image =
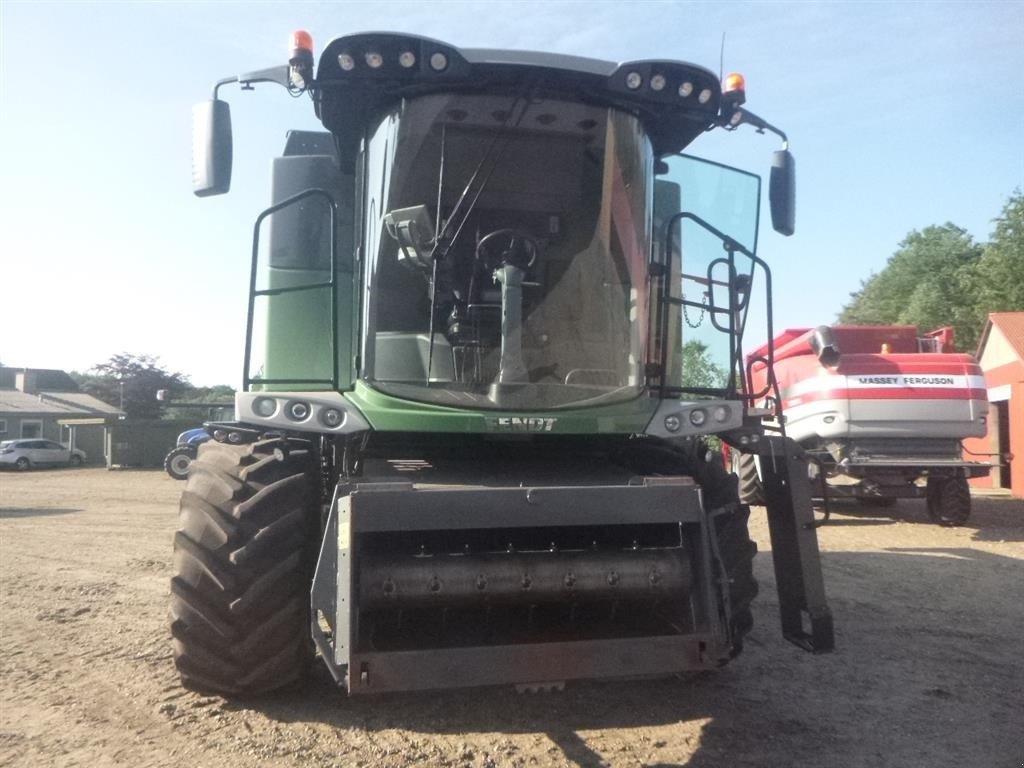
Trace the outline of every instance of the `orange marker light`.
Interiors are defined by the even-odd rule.
[[[290,42],[293,53],[300,50],[313,53],[313,40],[311,34],[304,30],[296,30],[291,35]]]
[[[723,92],[727,93],[734,92],[745,92],[745,80],[742,74],[736,73],[731,73],[724,78],[723,83]]]

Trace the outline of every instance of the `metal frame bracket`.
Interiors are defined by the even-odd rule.
[[[834,648],[834,633],[832,616],[826,600],[808,470],[808,460],[799,445],[789,438],[778,436],[765,436],[754,445],[761,458],[762,481],[766,504],[783,635],[787,640],[808,651],[816,653],[831,652]]]

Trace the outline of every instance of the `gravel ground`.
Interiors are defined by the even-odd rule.
[[[826,583],[837,626],[837,652],[815,658],[781,640],[766,524],[759,509],[752,515],[752,534],[762,549],[755,566],[762,588],[755,609],[756,626],[741,657],[720,672],[659,681],[569,684],[562,693],[523,694],[501,688],[346,700],[321,670],[300,690],[238,704],[181,690],[171,660],[166,616],[172,540],[181,485],[159,472],[117,472],[87,469],[0,474],[0,766],[472,766],[913,766],[1024,766],[1024,501],[977,497],[970,525],[950,530],[927,523],[922,502],[906,501],[883,512],[844,508],[820,534]]]

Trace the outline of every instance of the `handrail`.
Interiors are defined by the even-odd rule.
[[[251,384],[327,384],[337,391],[339,378],[338,301],[337,293],[338,277],[337,230],[338,209],[336,201],[327,190],[320,188],[310,188],[289,197],[267,208],[258,215],[254,227],[243,370],[243,391],[249,391]],[[332,379],[270,379],[250,377],[252,341],[256,297],[315,290],[326,287],[331,289],[331,333]],[[316,196],[324,197],[328,204],[330,216],[330,276],[327,281],[270,289],[257,289],[260,226],[267,217],[302,200]]]
[[[716,307],[712,294],[707,306],[714,328],[728,334],[730,349],[729,379],[725,394],[735,394],[737,367],[745,390],[749,384],[751,371],[742,359],[742,331],[736,332],[736,311],[749,309],[749,298],[739,306],[733,285],[736,278],[735,257],[738,252],[751,259],[754,268],[760,267],[765,273],[766,301],[767,357],[759,357],[768,367],[768,384],[762,393],[742,393],[742,399],[752,404],[756,398],[774,390],[777,399],[776,414],[783,433],[785,429],[782,403],[774,373],[774,331],[771,269],[766,262],[741,244],[696,214],[682,210],[670,217],[664,226],[664,263],[651,262],[659,268],[651,270],[662,282],[657,317],[660,345],[660,374],[659,397],[665,399],[666,395],[687,392],[698,394],[722,394],[722,389],[702,387],[671,387],[667,384],[669,314],[664,307],[669,304],[702,307],[696,302],[671,295],[671,264],[674,250],[672,246],[675,227],[685,218],[692,221],[719,239],[728,255],[714,260],[709,264],[706,278],[699,281],[710,286],[722,283],[712,278],[713,266],[721,261],[729,267],[729,308]],[[728,311],[729,319],[727,328],[722,327],[715,314]],[[683,276],[680,252],[680,275]]]

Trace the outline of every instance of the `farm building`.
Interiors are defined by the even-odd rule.
[[[124,415],[120,410],[82,392],[68,374],[61,370],[0,367],[0,440],[27,438],[41,438],[55,441],[86,451],[89,463],[103,463],[105,459],[105,429]]]
[[[987,437],[965,441],[965,449],[979,453],[995,453],[1013,457],[993,469],[988,478],[980,478],[972,482],[976,486],[1008,489],[1013,496],[1024,498],[1024,312],[997,312],[989,315],[979,343],[977,357],[984,373],[990,406]]]

